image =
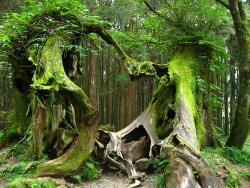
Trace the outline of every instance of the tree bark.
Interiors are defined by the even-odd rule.
[[[224,102],[225,106],[224,104],[225,114],[224,129],[224,136],[228,136],[229,134],[229,125],[228,110],[228,87],[227,76],[228,76],[226,71],[225,75],[226,73],[226,78],[224,78]]]
[[[219,107],[217,107],[217,125],[220,129],[220,134],[223,135],[223,131],[222,120],[222,109],[219,105]],[[220,88],[222,88],[221,83],[221,76],[217,75],[217,86]],[[219,91],[218,96],[220,99],[222,96],[222,95]]]
[[[33,139],[33,155],[36,160],[39,158],[42,153],[43,140],[44,132],[43,132],[45,128],[46,124],[47,112],[46,108],[41,106],[42,105],[38,104],[37,107],[36,111],[33,117],[33,127],[32,131]]]
[[[119,114],[119,129],[123,129],[125,126],[125,110],[124,112],[125,107],[125,103],[124,88],[123,84],[120,82],[119,88],[120,96]],[[124,62],[121,62],[120,69],[121,69],[121,73],[124,73]]]
[[[90,94],[89,96],[90,102],[95,109],[97,109],[98,105],[97,87],[97,77],[96,60],[96,56],[94,50],[95,52],[95,46],[94,39],[91,38],[90,41],[90,45],[89,62],[89,86]]]

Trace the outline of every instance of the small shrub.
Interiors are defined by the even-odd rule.
[[[155,157],[156,158],[150,158],[150,163],[152,164],[153,168],[154,169],[156,173],[161,174],[159,173],[164,173],[164,169],[165,169],[168,163],[168,161],[169,160],[165,159],[161,161],[159,158]]]
[[[81,183],[82,180],[87,180],[85,181],[91,182],[96,178],[98,177],[97,172],[98,172],[94,164],[92,163],[96,163],[90,158],[89,157],[88,161],[86,161],[83,167],[75,174],[71,176],[70,175],[70,179],[76,183]],[[93,162],[90,162],[91,161]]]
[[[87,162],[86,161],[85,166],[82,171],[82,178],[87,180],[87,181],[91,182],[96,178],[98,177],[97,173],[97,169],[95,168],[94,164]]]

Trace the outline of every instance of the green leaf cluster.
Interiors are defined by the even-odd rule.
[[[70,177],[74,182],[79,183],[83,180],[85,180],[89,182],[91,182],[98,177],[98,171],[96,167],[95,166],[96,162],[91,158],[89,158],[88,161],[86,161],[82,168],[75,174]]]
[[[26,2],[27,6],[23,7],[24,10],[25,11],[19,14],[15,13],[6,13],[4,18],[3,25],[0,26],[3,31],[0,35],[0,43],[3,47],[2,49],[2,53],[14,55],[14,49],[16,53],[19,49],[21,54],[24,49],[29,53],[38,53],[41,49],[46,41],[48,37],[52,36],[65,37],[65,36],[74,38],[77,42],[77,37],[82,37],[88,28],[82,26],[81,22],[88,23],[92,23],[109,24],[101,20],[96,16],[91,16],[88,9],[80,1],[76,0],[45,0],[41,2],[33,0],[27,0]],[[62,44],[63,48],[68,50],[68,51],[72,49],[81,51],[82,49],[72,42],[71,46],[67,44]]]

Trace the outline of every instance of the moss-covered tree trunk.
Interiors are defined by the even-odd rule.
[[[154,157],[156,153],[153,149],[154,146],[161,148],[159,155],[163,158],[168,157],[170,166],[165,175],[167,187],[218,187],[217,177],[210,166],[205,161],[200,152],[200,147],[204,140],[204,136],[206,131],[201,111],[202,107],[196,98],[196,82],[191,68],[189,68],[190,62],[194,62],[195,52],[190,47],[183,50],[178,51],[171,61],[167,64],[161,65],[158,67],[149,62],[139,63],[137,65],[132,61],[128,61],[127,65],[133,78],[140,77],[139,75],[142,73],[150,75],[156,74],[161,75],[157,89],[148,108],[129,125],[118,132],[101,131],[100,141],[104,143],[107,136],[101,136],[107,134],[110,139],[106,147],[105,155],[108,161],[122,170],[127,171],[130,178],[139,178],[142,174],[136,172],[135,164],[139,159],[143,158]],[[115,151],[121,160],[115,161],[111,157]],[[198,174],[198,180],[194,175],[195,170]]]
[[[41,58],[40,65],[37,70],[37,74],[34,75],[33,79],[33,83],[32,87],[36,90],[38,94],[46,92],[48,94],[52,92],[57,92],[61,94],[70,101],[73,106],[75,110],[76,120],[76,124],[79,135],[76,136],[72,144],[70,149],[60,157],[55,159],[36,166],[35,171],[35,176],[68,176],[72,174],[80,167],[83,162],[89,155],[92,151],[95,142],[95,138],[97,130],[99,118],[98,112],[94,112],[91,105],[88,100],[88,98],[85,94],[82,89],[75,85],[67,76],[64,69],[62,58],[63,53],[62,44],[65,40],[58,37],[50,37],[47,41],[43,48],[41,54]],[[33,128],[33,135],[40,132],[44,127],[39,121]],[[40,114],[38,110],[42,107],[38,107],[36,114]],[[36,136],[34,140],[38,140]],[[38,121],[38,117],[37,119],[35,115],[36,120]]]
[[[162,144],[163,152],[170,156],[170,167],[171,171],[166,175],[167,183],[167,187],[218,187],[217,179],[211,167],[204,160],[200,153],[200,147],[203,141],[203,135],[207,130],[202,120],[202,115],[198,109],[200,108],[197,103],[197,99],[195,93],[195,80],[192,71],[189,67],[189,62],[193,62],[196,54],[190,49],[187,48],[176,54],[169,64],[170,83],[174,83],[172,87],[175,87],[175,91],[173,99],[168,104],[168,109],[165,113],[172,128],[170,135],[167,135]],[[197,171],[199,178],[195,180],[194,171]],[[212,142],[214,143],[218,142],[217,138],[210,137],[214,139]],[[168,91],[168,86],[164,86]],[[210,130],[207,131],[211,134]]]

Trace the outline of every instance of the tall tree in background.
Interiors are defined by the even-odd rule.
[[[92,38],[90,38],[90,43],[89,41],[90,46],[89,55],[89,88],[90,94],[89,96],[90,102],[95,109],[97,109],[98,105],[97,84],[97,69],[96,65],[97,63],[96,59],[97,59],[95,52],[95,40]],[[94,0],[92,6],[90,9],[91,13],[92,11],[93,13],[96,8],[96,4]]]
[[[242,149],[243,147],[249,132],[250,122],[249,110],[250,106],[250,69],[250,51],[249,32],[247,22],[246,14],[244,8],[244,3],[240,0],[228,0],[227,2],[222,0],[215,0],[230,10],[232,17],[236,34],[239,47],[239,93],[237,97],[237,105],[234,120],[233,126],[228,140],[226,144],[228,146],[233,146]]]

